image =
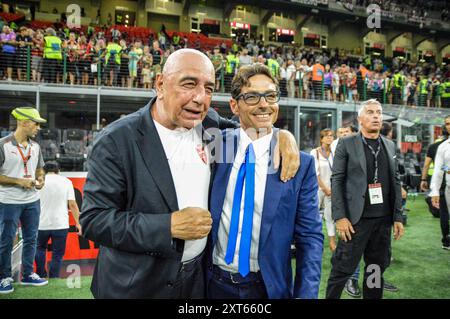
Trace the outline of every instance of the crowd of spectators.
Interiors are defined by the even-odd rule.
[[[201,43],[189,43],[188,39],[173,32],[170,37],[163,26],[159,32],[143,39],[137,38],[130,38],[126,32],[120,32],[116,27],[96,29],[90,26],[84,31],[71,30],[63,24],[55,24],[53,28],[33,29],[22,26],[15,31],[5,24],[0,37],[2,56],[0,67],[0,79],[10,80],[72,84],[117,86],[133,88],[137,87],[149,89],[153,88],[156,75],[160,73],[168,56],[175,50],[184,47],[189,47],[203,50],[211,59],[216,69],[217,77],[216,91],[229,92],[231,80],[239,67],[256,62],[267,64],[280,82],[282,96],[346,102],[358,101],[367,98],[376,98],[381,102],[417,106],[441,106],[442,85],[449,76],[449,67],[431,62],[412,62],[400,57],[386,59],[381,57],[356,55],[341,49],[325,49],[288,45],[277,46],[265,44],[261,39],[237,37],[230,47],[224,43],[212,49],[202,47]],[[315,69],[314,64],[320,64],[323,68]],[[27,76],[27,67],[31,70]]]
[[[336,2],[348,10],[353,11],[355,7],[366,8],[373,3],[380,7],[382,16],[391,18],[402,17],[407,21],[411,23],[416,23],[423,27],[425,23],[429,22],[429,18],[439,19],[438,13],[440,13],[441,22],[448,22],[448,11],[446,1],[437,2],[439,1],[411,0],[407,1],[393,0],[337,0]]]

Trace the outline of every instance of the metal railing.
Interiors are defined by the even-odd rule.
[[[29,44],[22,47],[16,47],[14,53],[2,52],[0,63],[0,79],[8,81],[33,82],[66,85],[79,85],[99,87],[103,86],[110,87],[135,88],[152,89],[157,75],[163,69],[163,63],[152,63],[150,56],[142,56],[137,59],[132,54],[121,54],[119,58],[109,53],[103,49],[85,56],[78,55],[65,48],[61,49],[61,59],[45,58],[34,51]],[[280,89],[282,97],[287,97],[289,90],[288,85],[295,87],[293,97],[303,99],[321,100],[336,102],[356,102],[373,98],[384,104],[408,105],[413,107],[420,106],[437,107],[448,106],[450,101],[442,101],[442,87],[436,88],[434,84],[429,87],[430,93],[424,94],[418,85],[406,89],[404,81],[399,85],[394,85],[391,79],[389,85],[386,80],[373,80],[359,78],[356,84],[349,84],[345,79],[340,81],[339,85],[333,82],[325,86],[323,76],[321,81],[312,81],[307,77],[301,77],[292,84],[285,79],[279,78]],[[216,92],[227,93],[231,92],[231,82],[237,70],[228,68],[225,61],[216,70]]]

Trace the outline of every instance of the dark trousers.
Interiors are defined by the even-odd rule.
[[[312,81],[314,93],[314,99],[317,100],[322,100],[322,82],[320,81]]]
[[[227,72],[224,76],[224,80],[225,92],[231,92],[231,85],[233,77],[234,77],[234,72],[233,74],[229,74]]]
[[[401,88],[399,88],[394,86],[392,89],[392,93],[393,99],[392,103],[395,104],[401,104]]]
[[[449,212],[447,203],[445,195],[445,191],[441,191],[440,194],[440,222],[442,237],[442,242],[445,246],[446,245],[450,244],[449,230]]]
[[[43,61],[44,77],[46,82],[49,83],[56,83],[56,78],[59,68],[59,64],[60,64],[59,60],[55,59],[52,59],[44,58]]]
[[[183,263],[178,273],[176,281],[173,283],[174,299],[204,299],[206,294],[204,281],[203,258],[204,254],[202,254],[190,261]]]
[[[223,270],[217,266],[213,266],[212,273],[212,277],[208,285],[208,290],[207,295],[209,299],[266,299],[268,298],[264,282],[260,272],[256,273],[251,272],[246,277],[242,277],[239,273],[233,274],[227,271]]]
[[[353,226],[355,231],[350,241],[345,242],[341,239],[338,243],[336,250],[331,259],[332,267],[328,282],[326,294],[326,299],[339,299],[346,282],[353,274],[362,256],[364,257],[365,264],[363,288],[363,299],[381,299],[383,292],[383,273],[390,264],[391,252],[391,238],[392,216],[378,218],[361,218],[359,222]],[[375,279],[375,275],[379,269],[379,275]],[[371,285],[378,281],[379,284]],[[369,282],[372,287],[368,286]]]
[[[49,278],[59,278],[60,276],[61,263],[65,252],[68,229],[61,229],[59,230],[39,230],[38,235],[36,256],[35,257],[37,273],[40,277],[47,277],[46,262],[47,244],[50,237],[52,241],[52,259],[50,265],[48,274]]]
[[[424,107],[428,106],[427,105],[428,94],[419,94],[418,101],[418,106]]]
[[[35,254],[40,212],[40,200],[34,202],[25,204],[0,204],[0,210],[3,210],[3,224],[1,233],[0,248],[0,278],[12,277],[11,260],[14,239],[16,238],[16,233],[18,229],[18,225],[20,220],[23,240],[22,257],[22,273],[23,277],[27,277],[33,273],[33,263]]]
[[[442,106],[442,107],[446,108],[450,108],[450,97],[446,97],[441,99],[442,103],[441,102]]]

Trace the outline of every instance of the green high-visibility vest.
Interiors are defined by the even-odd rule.
[[[419,82],[419,93],[422,94],[428,94],[428,80],[426,79],[424,79]]]
[[[403,86],[404,80],[404,76],[403,76],[399,73],[395,73],[393,79],[394,77],[394,86],[397,88],[401,88]]]
[[[231,54],[228,54],[226,58],[227,61],[226,66],[226,73],[229,74],[234,74],[235,70],[239,65],[239,60],[235,55]]]
[[[267,63],[268,67],[270,70],[273,77],[278,78],[279,72],[279,63],[274,59],[269,58]]]
[[[216,71],[223,67],[222,63],[223,59],[223,57],[221,55],[217,56],[218,55],[213,55],[211,58],[211,60]]]
[[[450,98],[450,81],[446,81],[445,83],[441,84],[441,89],[443,99],[444,98]]]
[[[428,170],[428,175],[431,176],[433,175],[434,171],[434,162],[431,162]]]
[[[62,60],[61,48],[61,44],[62,42],[58,37],[54,36],[45,36],[44,39],[44,50],[43,57],[49,59],[53,59]]]
[[[109,43],[106,49],[107,50],[106,59],[106,63],[107,65],[111,55],[113,55],[115,58],[115,62],[116,64],[120,64],[121,60],[120,55],[122,48],[121,46],[115,43]]]

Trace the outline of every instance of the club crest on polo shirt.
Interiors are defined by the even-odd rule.
[[[196,150],[201,160],[206,164],[207,164],[207,156],[203,145],[202,144],[198,144],[196,147]]]

